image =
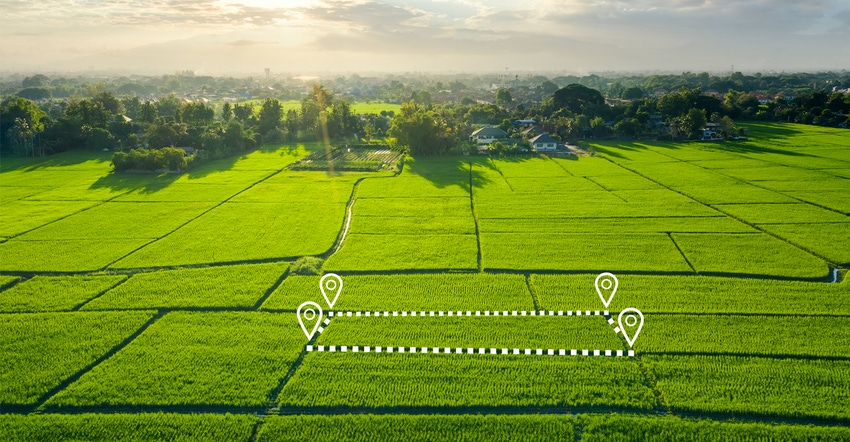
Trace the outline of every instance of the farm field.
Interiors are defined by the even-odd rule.
[[[850,383],[850,282],[846,276],[850,258],[850,132],[807,126],[752,123],[749,140],[722,143],[594,142],[595,156],[577,158],[489,158],[481,156],[405,158],[401,172],[291,170],[286,167],[321,147],[317,144],[265,146],[239,158],[213,161],[180,175],[112,174],[108,156],[93,152],[69,152],[46,158],[2,160],[0,173],[0,441],[61,440],[145,441],[162,440],[456,440],[461,430],[466,440],[848,440],[850,402],[844,388]],[[645,322],[633,345],[619,332],[618,314],[628,307],[641,310]],[[619,288],[608,306],[603,304],[593,285],[600,272],[616,273]],[[339,273],[345,285],[334,303],[319,290],[321,273]],[[323,309],[313,335],[296,313],[309,300]],[[307,258],[320,260],[320,274],[311,274]]]

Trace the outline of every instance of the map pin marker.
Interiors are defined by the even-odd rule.
[[[343,282],[340,276],[334,273],[330,273],[323,275],[319,283],[320,289],[329,307],[332,309],[339,296],[343,286]],[[333,295],[333,300],[328,296],[329,294]]]
[[[595,281],[595,287],[597,292],[605,307],[608,308],[618,288],[618,279],[612,273],[606,272],[598,275]],[[607,301],[605,294],[610,293],[607,297]]]
[[[644,318],[641,312],[634,308],[628,308],[621,311],[618,317],[618,321],[619,327],[615,328],[615,332],[622,332],[630,347],[632,347],[642,328],[644,323]]]
[[[297,312],[298,320],[302,329],[310,341],[318,329],[322,320],[323,313],[321,307],[315,302],[308,301],[303,303],[298,307]],[[308,330],[308,324],[312,323],[315,319],[315,323],[312,327],[312,330]]]

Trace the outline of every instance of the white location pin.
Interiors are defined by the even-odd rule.
[[[607,272],[598,275],[595,281],[595,287],[597,292],[605,307],[608,308],[618,288],[618,280],[614,274]],[[606,299],[606,294],[608,294]]]
[[[334,273],[329,273],[322,276],[319,283],[320,289],[329,307],[332,309],[339,296],[343,286],[343,282],[340,276]],[[328,295],[333,295],[332,300]]]
[[[621,311],[618,317],[618,321],[619,327],[615,328],[615,332],[622,332],[631,348],[632,347],[642,328],[644,323],[644,318],[641,312],[634,308],[628,308]]]
[[[310,341],[319,328],[322,320],[323,314],[321,307],[316,302],[308,301],[303,303],[298,307],[297,312],[298,320],[302,329]],[[308,324],[312,323],[315,319],[315,324],[312,325],[312,330],[308,330]]]

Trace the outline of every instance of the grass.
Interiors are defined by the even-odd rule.
[[[67,311],[106,291],[125,280],[127,276],[119,275],[106,275],[102,276],[68,276],[64,277],[36,276],[0,294],[0,312],[38,312]]]

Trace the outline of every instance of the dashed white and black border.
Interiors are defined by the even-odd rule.
[[[540,311],[465,311],[328,311],[328,318],[339,317],[451,317],[467,317],[474,316],[478,317],[519,316],[609,316],[609,310],[602,311],[598,310]]]
[[[501,348],[447,347],[417,347],[395,346],[373,346],[319,345],[307,345],[305,349],[309,352],[372,353],[404,353],[470,355],[524,355],[547,356],[594,356],[617,357],[635,357],[635,350],[627,350],[571,349],[539,349]]]

